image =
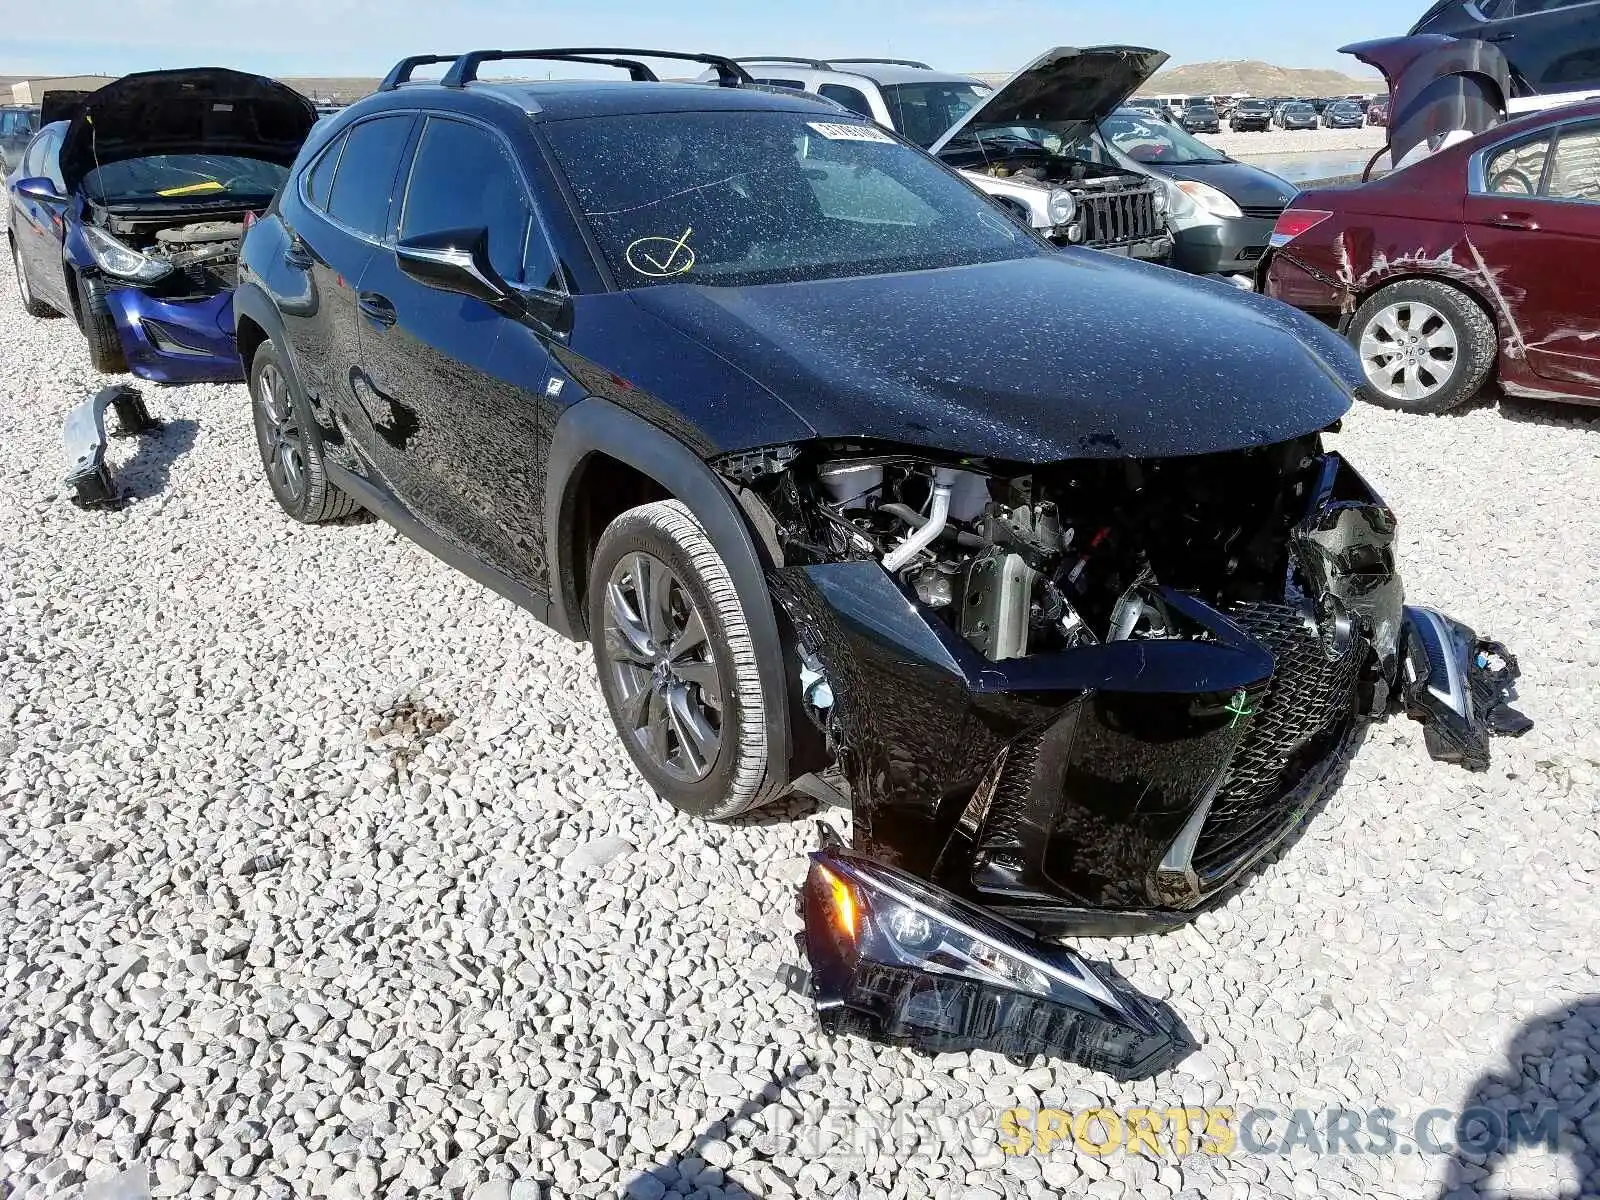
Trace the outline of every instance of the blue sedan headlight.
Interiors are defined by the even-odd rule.
[[[108,274],[118,278],[143,283],[154,283],[174,271],[171,264],[148,256],[128,246],[108,233],[96,227],[86,225],[82,227],[85,241],[97,265]]]

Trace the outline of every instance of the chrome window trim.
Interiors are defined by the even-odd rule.
[[[343,233],[379,248],[392,248],[394,243],[386,236],[377,239],[365,232],[354,228],[333,215],[330,210],[312,203],[306,193],[306,178],[315,164],[320,162],[332,150],[331,146],[322,151],[313,162],[312,166],[302,170],[296,183],[296,195],[303,205]],[[335,164],[334,178],[329,184],[329,199],[331,203],[333,185],[337,180],[338,170],[342,163],[342,156],[347,146],[350,133],[362,125],[386,118],[399,117],[410,118],[414,124],[419,111],[411,109],[386,109],[354,121],[337,135],[340,162]]]

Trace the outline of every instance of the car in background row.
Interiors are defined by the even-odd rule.
[[[1600,343],[1595,319],[1600,310],[1600,102],[1537,113],[1492,129],[1361,187],[1303,192],[1280,219],[1264,281],[1267,294],[1315,315],[1344,332],[1357,350],[1369,386],[1364,395],[1386,406],[1417,413],[1443,413],[1471,399],[1492,375],[1509,396],[1600,404]]]
[[[1366,119],[1369,126],[1380,127],[1388,124],[1390,106],[1388,98],[1381,98],[1374,101],[1368,108],[1366,112]]]
[[[1341,339],[1302,313],[1189,276],[1050,244],[903,139],[820,98],[752,87],[738,62],[638,51],[711,64],[720,86],[639,82],[480,83],[481,63],[579,53],[483,50],[456,58],[438,84],[408,82],[427,55],[401,62],[377,91],[315,131],[269,210],[245,235],[235,313],[264,476],[278,505],[307,525],[366,508],[566,635],[589,642],[618,739],[649,788],[687,815],[729,821],[810,782],[851,807],[850,844],[819,848],[801,892],[808,991],[825,1028],[923,1048],[1066,1057],[1124,1078],[1153,1078],[1192,1048],[1175,1015],[1058,942],[1070,933],[1173,929],[1223,897],[1318,810],[1370,722],[1403,709],[1422,717],[1435,754],[1487,768],[1487,733],[1474,692],[1492,684],[1477,636],[1437,614],[1404,606],[1390,509],[1322,438],[1346,413],[1361,374]]]
[[[1321,123],[1324,128],[1335,129],[1360,129],[1366,126],[1366,114],[1360,105],[1353,101],[1340,101],[1329,104],[1323,111]]]
[[[311,102],[277,81],[216,67],[131,74],[73,103],[70,118],[43,126],[8,179],[8,240],[23,308],[32,316],[72,315],[86,339],[92,366],[105,374],[129,371],[153,381],[169,383],[240,379],[231,308],[238,249],[247,221],[270,202],[316,118]]]
[[[1240,286],[1255,287],[1254,276],[1269,245],[1276,220],[1293,199],[1297,188],[1274,174],[1236,160],[1176,127],[1155,120],[1141,110],[1125,107],[1100,122],[1099,137],[1117,153],[1172,182],[1175,194],[1168,205],[1175,231],[1174,266],[1191,273],[1223,277]]]
[[[1243,99],[1235,107],[1229,119],[1230,129],[1234,132],[1268,132],[1273,122],[1273,107],[1267,100]]]
[[[1297,101],[1286,104],[1279,111],[1277,119],[1280,127],[1287,131],[1317,130],[1321,122],[1316,110],[1310,103]]]
[[[0,106],[0,175],[8,174],[19,162],[27,145],[41,125],[40,110],[27,106]]]
[[[1221,129],[1221,119],[1216,109],[1209,105],[1196,105],[1187,106],[1182,121],[1182,128],[1189,133],[1219,133]]]
[[[814,93],[895,131],[958,170],[1010,212],[1059,245],[1079,245],[1149,261],[1167,262],[1173,243],[1166,221],[1167,191],[1141,173],[1096,153],[1088,143],[1097,121],[1118,106],[1168,60],[1161,51],[1115,46],[1083,48],[1059,47],[1044,53],[996,90],[970,77],[942,74],[918,62],[754,57],[738,60],[759,84]]]

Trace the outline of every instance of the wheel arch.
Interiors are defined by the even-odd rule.
[[[1508,314],[1501,312],[1502,304],[1478,282],[1422,270],[1400,270],[1379,280],[1355,295],[1342,331],[1348,333],[1356,313],[1372,298],[1389,287],[1410,282],[1434,283],[1448,287],[1462,294],[1475,303],[1487,316],[1495,328],[1497,340],[1497,354],[1504,351],[1508,339],[1514,335],[1514,330],[1508,326]]]
[[[766,571],[775,563],[775,550],[754,529],[730,488],[699,456],[656,426],[602,398],[590,396],[565,409],[556,425],[546,459],[545,535],[551,582],[548,623],[564,636],[581,641],[588,638],[584,617],[588,567],[600,531],[620,512],[658,499],[677,499],[692,511],[725,563],[745,613],[758,661],[784,663],[784,677],[765,690],[767,728],[775,732],[778,761],[789,763],[792,753],[790,654],[780,633],[777,611],[766,582]]]
[[[251,360],[258,349],[266,341],[271,340],[294,365],[294,351],[288,341],[282,319],[276,306],[257,284],[246,283],[236,287],[233,304],[236,342],[241,363],[248,379]]]

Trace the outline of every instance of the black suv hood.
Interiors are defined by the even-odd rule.
[[[66,189],[73,190],[96,165],[159,154],[216,153],[256,158],[288,166],[292,163],[317,117],[312,101],[273,79],[221,68],[196,68],[130,74],[84,97],[74,109],[59,158]]]
[[[1080,250],[947,270],[742,288],[663,286],[629,291],[634,302],[688,335],[770,391],[820,437],[869,439],[1010,462],[1041,463],[1076,458],[1163,457],[1213,453],[1278,442],[1326,428],[1346,411],[1362,376],[1352,351],[1334,332],[1295,310],[1218,283]]]
[[[989,126],[1025,123],[1078,123],[1086,129],[1112,113],[1168,61],[1169,56],[1162,51],[1126,46],[1107,46],[1085,48],[1055,47],[1034,60],[968,113],[929,148],[936,156],[963,133]]]

